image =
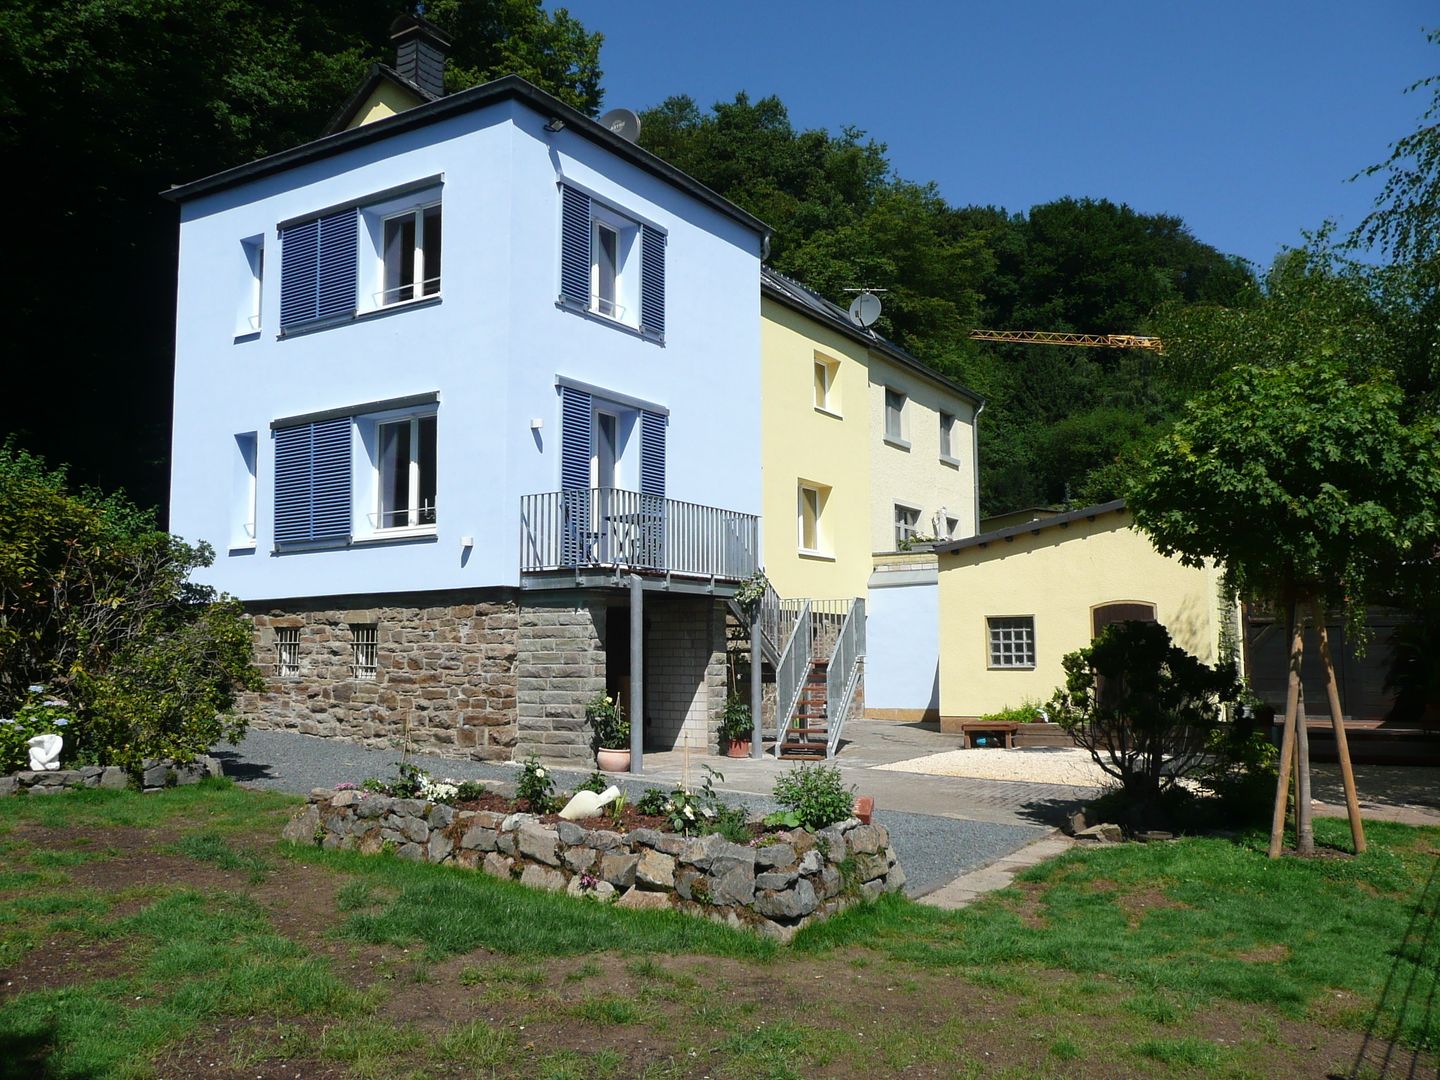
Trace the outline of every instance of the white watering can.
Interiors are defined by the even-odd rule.
[[[601,794],[588,790],[583,790],[576,793],[559,813],[560,818],[567,820],[580,820],[596,816],[601,808],[609,804],[619,797],[620,791],[617,786],[612,785]]]

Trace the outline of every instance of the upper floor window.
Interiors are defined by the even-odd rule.
[[[906,436],[906,396],[903,392],[886,387],[885,392],[884,407],[885,440],[909,448]]]
[[[822,551],[823,534],[821,526],[822,516],[828,490],[816,485],[801,482],[798,486],[797,531],[797,541],[800,551],[810,553],[818,553]]]
[[[351,208],[332,214],[281,227],[281,302],[280,321],[282,330],[320,321],[353,316],[355,312],[358,235],[357,209]]]
[[[816,409],[831,413],[838,413],[838,396],[834,383],[835,376],[837,372],[838,364],[817,355],[814,361],[814,405]]]
[[[436,524],[436,417],[433,413],[378,424],[378,505],[375,521],[375,530],[432,527]]]
[[[657,228],[637,221],[599,202],[577,188],[561,184],[561,284],[559,302],[566,306],[585,310],[630,327],[649,337],[664,340],[666,313],[666,234]]]
[[[895,541],[897,550],[902,549],[918,535],[919,529],[920,509],[897,503],[894,508]]]
[[[441,208],[438,202],[383,218],[382,228],[382,289],[377,299],[379,306],[386,306],[440,293],[441,280]]]
[[[957,458],[954,446],[954,431],[956,418],[951,414],[940,412],[939,420],[940,458],[947,462],[954,462]]]
[[[264,266],[264,236],[255,236],[241,241],[245,273],[240,299],[235,334],[237,338],[255,335],[260,329]]]

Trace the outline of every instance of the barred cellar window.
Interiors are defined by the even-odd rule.
[[[275,663],[276,675],[283,677],[294,677],[300,674],[299,657],[299,627],[282,627],[276,629],[275,647],[276,651]]]
[[[372,681],[376,678],[377,664],[377,628],[372,625],[351,625],[352,641],[352,674],[355,679],[365,681]]]

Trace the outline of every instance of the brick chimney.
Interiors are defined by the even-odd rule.
[[[391,39],[396,43],[397,51],[396,70],[400,75],[435,97],[444,96],[444,69],[450,42],[434,25],[418,13],[401,15],[391,26]]]

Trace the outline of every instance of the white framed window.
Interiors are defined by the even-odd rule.
[[[1036,664],[1034,616],[1007,616],[1003,617],[987,617],[987,627],[989,667],[1003,669],[1034,668]]]
[[[246,337],[258,333],[261,327],[264,262],[264,236],[257,235],[240,241],[244,265],[243,284],[239,301],[235,331],[236,338]]]
[[[609,222],[596,219],[592,224],[591,294],[593,311],[623,322],[626,310],[620,300],[621,270],[621,239],[620,230]]]
[[[909,444],[906,437],[906,409],[907,397],[903,392],[887,387],[884,392],[884,429],[886,441],[908,449]]]
[[[818,410],[835,415],[839,414],[838,393],[834,383],[838,368],[838,364],[817,354],[814,360],[814,407]]]
[[[433,531],[436,521],[436,492],[437,421],[434,413],[379,422],[376,427],[377,465],[377,502],[373,523],[376,532],[407,529]]]
[[[435,202],[383,217],[381,224],[381,287],[376,297],[376,307],[386,307],[440,294],[441,283],[442,217],[440,203]]]
[[[361,681],[372,681],[376,679],[377,665],[377,627],[373,625],[351,625],[352,663],[352,678]]]
[[[920,516],[920,509],[897,502],[894,506],[894,521],[896,549],[900,550],[917,536]]]
[[[280,627],[275,630],[275,674],[280,677],[295,677],[300,674],[299,653],[299,636],[300,632],[298,627]]]
[[[954,443],[953,438],[956,418],[951,414],[940,412],[939,417],[939,434],[940,458],[949,463],[953,463],[958,459],[954,451]]]
[[[816,485],[801,482],[797,487],[797,546],[802,552],[813,553],[821,553],[823,537],[821,525],[824,506],[828,490]]]

